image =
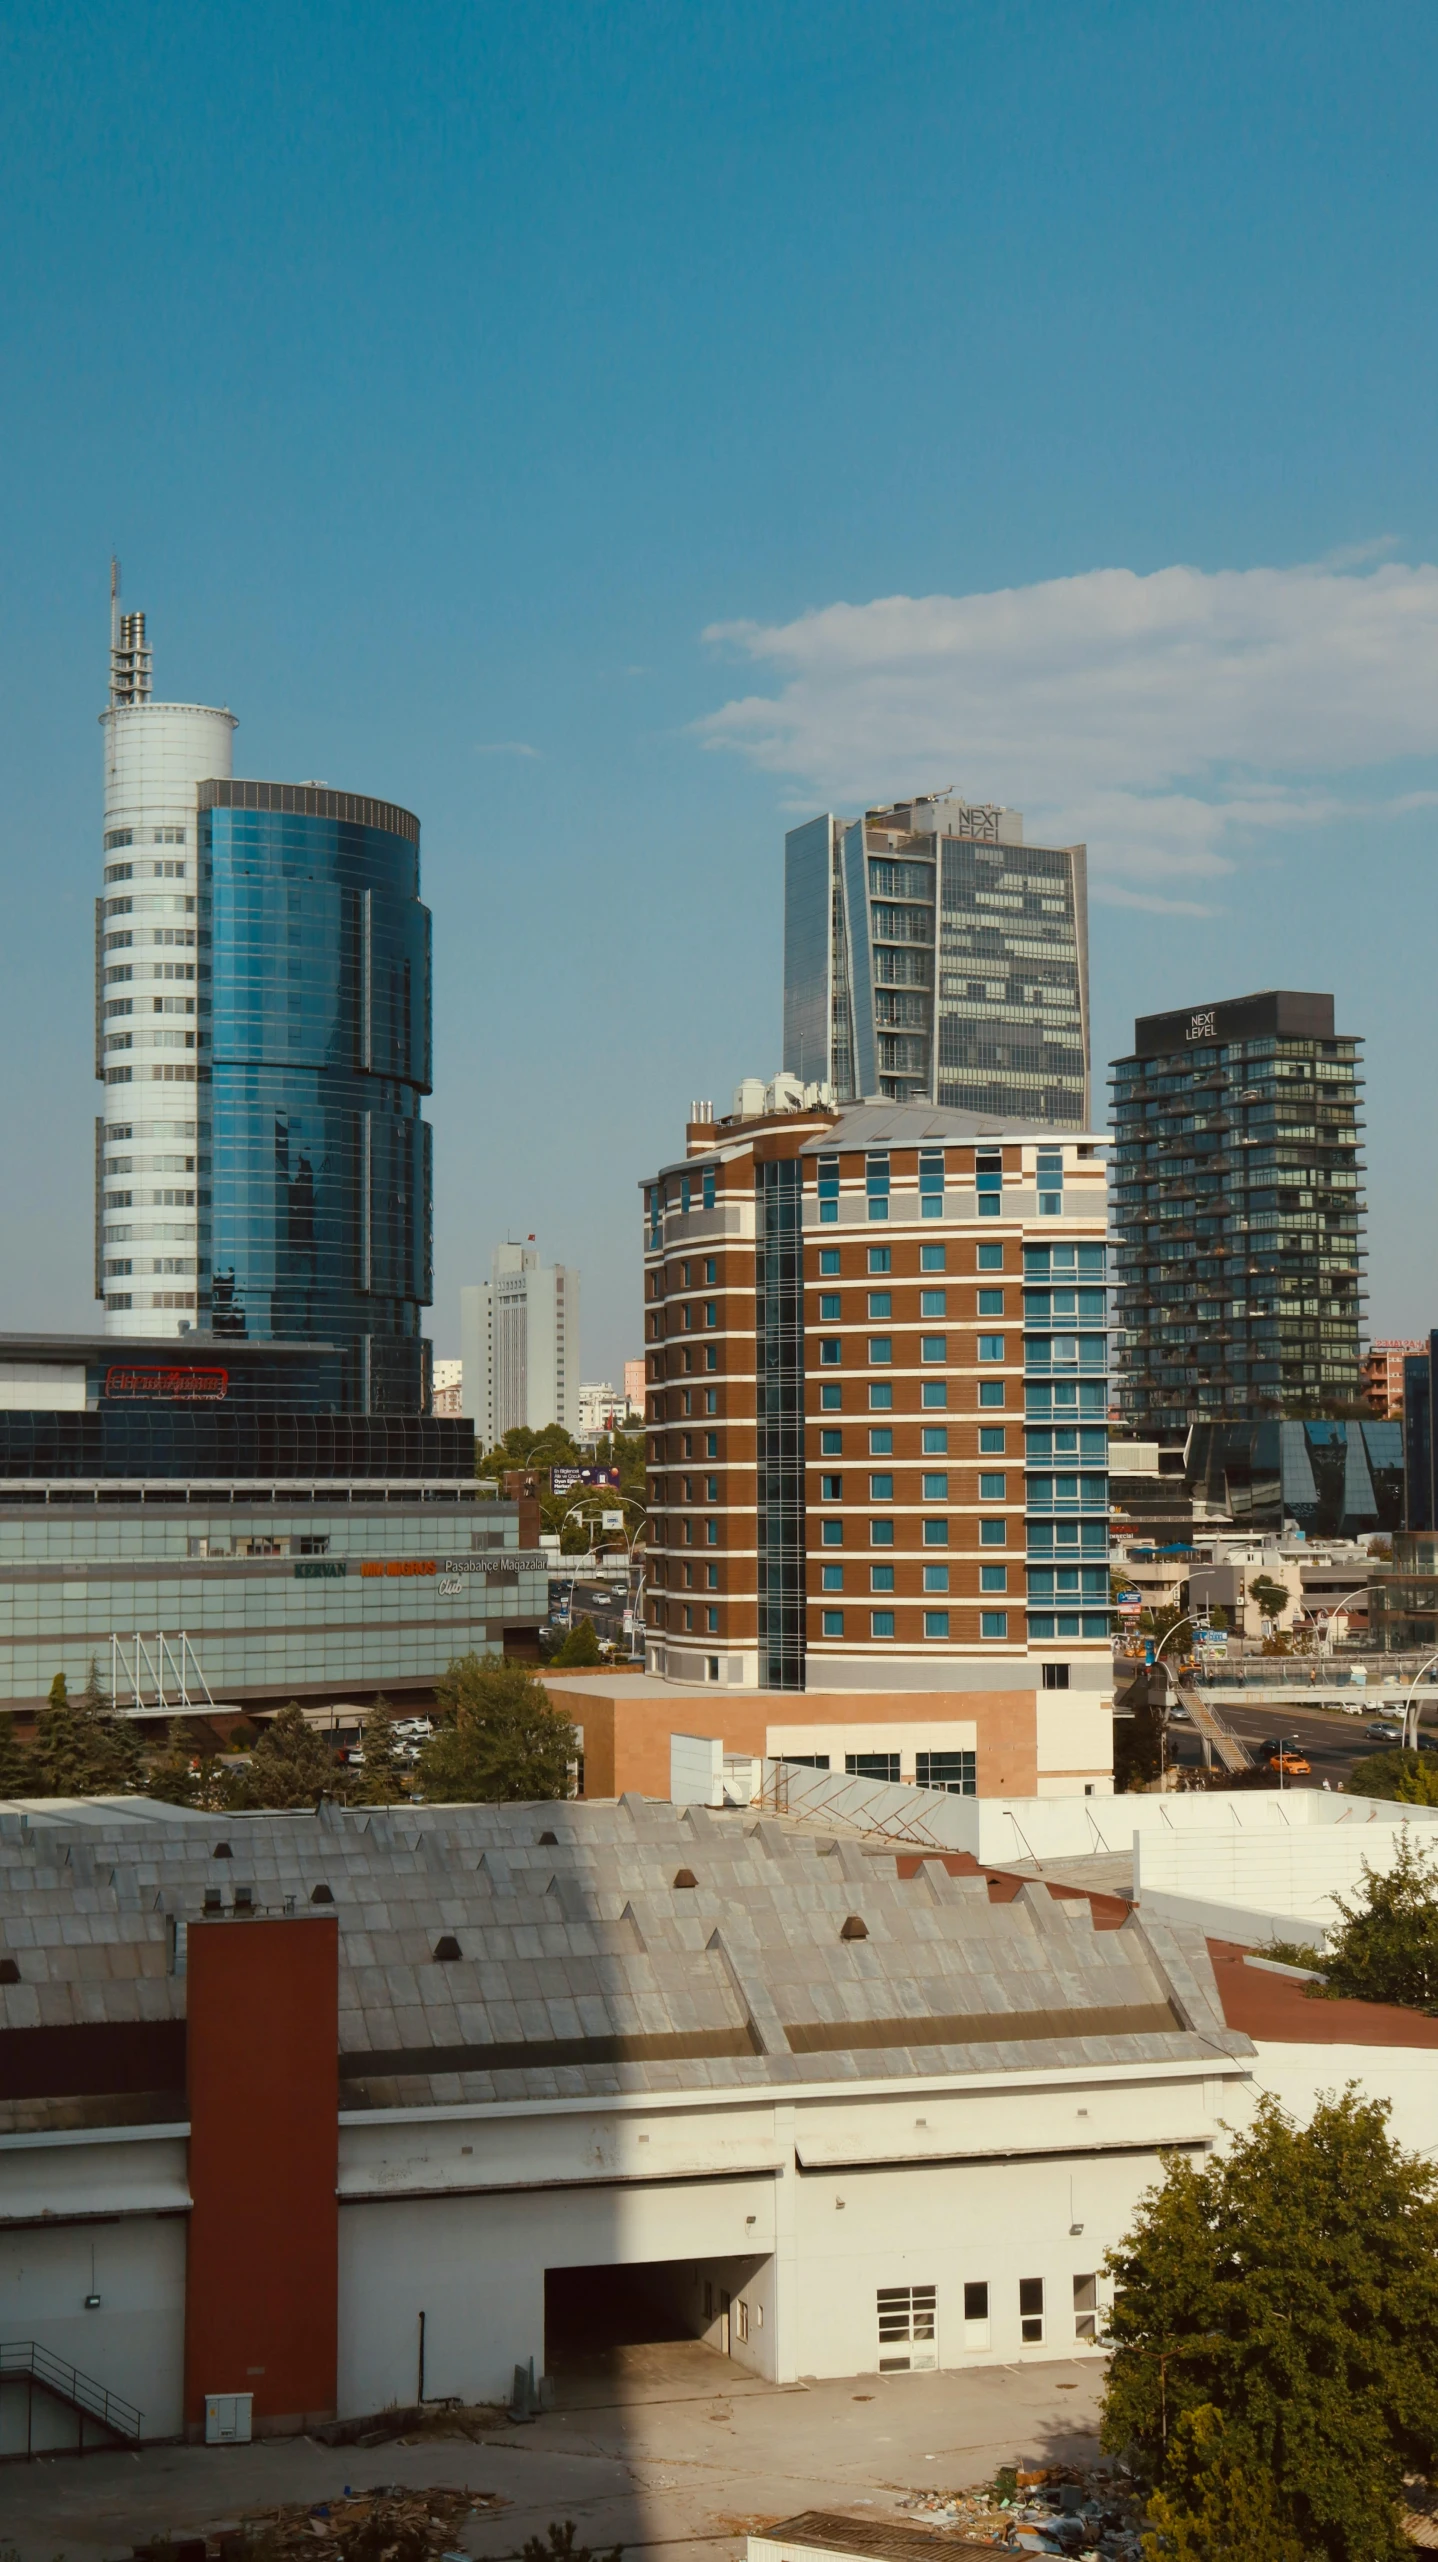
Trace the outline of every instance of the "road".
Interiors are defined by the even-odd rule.
[[[1381,1714],[1377,1699],[1359,1716],[1293,1704],[1236,1707],[1223,1702],[1219,1712],[1237,1736],[1251,1748],[1278,1735],[1296,1740],[1312,1767],[1311,1785],[1340,1787],[1361,1758],[1391,1748],[1369,1737],[1365,1730]],[[1185,1767],[1202,1763],[1201,1747],[1193,1729],[1170,1727],[1170,1740],[1183,1736],[1177,1757]]]

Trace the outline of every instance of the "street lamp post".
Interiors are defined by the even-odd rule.
[[[1419,1720],[1421,1713],[1416,1701],[1416,1693],[1423,1675],[1438,1663],[1438,1653],[1435,1653],[1419,1666],[1410,1685],[1404,1708],[1402,1749],[1416,1749]],[[1413,1740],[1411,1747],[1409,1741],[1409,1726],[1410,1714],[1412,1718]]]

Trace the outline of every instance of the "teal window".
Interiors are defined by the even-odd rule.
[[[949,1443],[947,1426],[926,1426],[922,1428],[921,1443],[922,1451],[925,1456],[947,1455]]]
[[[981,1271],[1003,1270],[1004,1251],[1002,1243],[993,1243],[980,1243],[977,1250],[977,1268]]]
[[[844,1614],[842,1610],[829,1609],[822,1611],[821,1618],[822,1633],[826,1637],[842,1637],[844,1633]]]
[[[821,1500],[827,1502],[838,1502],[843,1500],[843,1480],[841,1475],[833,1474],[826,1474],[821,1477]]]
[[[920,1267],[922,1272],[941,1272],[946,1270],[946,1247],[941,1244],[922,1244],[920,1250]]]
[[[977,1311],[980,1318],[1004,1316],[1004,1294],[1002,1290],[985,1289],[978,1292]]]
[[[821,1588],[825,1591],[842,1591],[844,1587],[844,1570],[842,1565],[824,1564],[821,1569]]]
[[[708,1606],[706,1613],[707,1628],[710,1633],[716,1633],[718,1628],[718,1607]]]
[[[923,1336],[921,1340],[921,1359],[925,1362],[942,1362],[947,1360],[947,1338],[943,1336]]]
[[[926,1593],[947,1593],[949,1589],[949,1566],[944,1565],[925,1565],[923,1569],[923,1588]]]
[[[867,1252],[867,1268],[870,1275],[888,1274],[891,1269],[891,1249],[887,1246],[869,1245]]]
[[[893,1388],[890,1382],[875,1382],[870,1384],[868,1395],[870,1410],[890,1410],[893,1405]]]
[[[717,1390],[711,1388],[705,1390],[704,1412],[709,1415],[717,1414]]]
[[[979,1492],[980,1500],[1006,1501],[1007,1487],[1006,1474],[994,1472],[984,1472],[979,1477]]]
[[[834,1428],[821,1429],[820,1444],[822,1456],[840,1456],[842,1451],[842,1430]]]
[[[1007,1591],[1007,1568],[1003,1566],[982,1565],[980,1569],[980,1590],[984,1593],[1002,1593]]]
[[[715,1258],[705,1258],[704,1271],[704,1280],[707,1286],[713,1286],[717,1280],[717,1262]]]
[[[870,1292],[868,1296],[868,1315],[870,1320],[889,1320],[892,1316],[892,1294],[886,1290],[882,1292]]]
[[[707,1346],[705,1350],[705,1368],[712,1371],[717,1369],[718,1364],[717,1347]]]
[[[920,1310],[921,1318],[944,1318],[947,1313],[947,1294],[944,1289],[921,1291]]]
[[[680,1207],[683,1212],[689,1212],[691,1205],[691,1184],[690,1177],[686,1174],[680,1178]],[[687,1282],[687,1270],[685,1277]]]
[[[923,1545],[928,1546],[947,1545],[949,1537],[949,1525],[947,1520],[942,1518],[924,1519],[923,1526]]]
[[[1006,1356],[1006,1340],[1003,1336],[981,1335],[978,1339],[978,1359],[982,1362],[1002,1362]]]
[[[826,1384],[821,1385],[820,1396],[821,1410],[827,1411],[838,1410],[842,1405],[842,1390],[838,1383]]]
[[[872,1519],[869,1524],[870,1546],[893,1546],[895,1534],[893,1519]]]
[[[947,1640],[950,1633],[950,1613],[943,1609],[925,1610],[923,1622],[925,1639]]]
[[[876,1593],[892,1593],[895,1588],[895,1568],[891,1565],[873,1565],[870,1570],[870,1590]]]
[[[891,1456],[893,1451],[893,1432],[891,1427],[873,1427],[869,1433],[869,1451],[871,1456]]]
[[[978,1402],[981,1407],[1002,1407],[1005,1401],[1005,1383],[1001,1380],[980,1380]]]
[[[1063,1152],[1040,1150],[1037,1156],[1038,1207],[1040,1215],[1058,1216],[1062,1214],[1063,1204],[1062,1184],[1063,1180]]]
[[[716,1205],[716,1172],[711,1168],[705,1170],[702,1177],[703,1193],[703,1206],[705,1210],[712,1210]]]
[[[982,1519],[979,1526],[980,1534],[980,1544],[984,1546],[1001,1546],[1006,1544],[1007,1523],[1004,1517]]]
[[[895,1613],[891,1610],[877,1610],[870,1613],[870,1624],[871,1636],[876,1639],[892,1639],[895,1633]],[[846,1756],[846,1768],[850,1758]]]
[[[922,1496],[925,1501],[947,1501],[949,1493],[949,1480],[947,1472],[924,1473],[922,1480]]]
[[[883,1365],[892,1362],[892,1339],[886,1336],[870,1338],[868,1342],[868,1361],[871,1366]]]
[[[820,1359],[822,1365],[833,1366],[842,1363],[842,1342],[840,1338],[826,1338],[820,1340]]]
[[[995,1455],[1004,1453],[1006,1449],[1006,1429],[1002,1426],[985,1426],[980,1428],[979,1437],[979,1447],[982,1455]]]
[[[840,1257],[838,1248],[824,1248],[819,1250],[819,1267],[821,1277],[837,1277],[840,1270]]]
[[[705,1478],[705,1490],[706,1500],[717,1503],[718,1497],[718,1478],[712,1475]]]
[[[866,1158],[865,1184],[869,1220],[887,1219],[889,1214],[890,1165],[888,1151],[871,1151]]]
[[[843,1545],[844,1531],[843,1521],[836,1519],[825,1519],[821,1525],[821,1544],[829,1546]]]
[[[894,1497],[894,1479],[891,1473],[872,1473],[869,1480],[869,1495],[871,1501],[890,1502]]]
[[[821,1294],[819,1304],[820,1322],[839,1322],[841,1315],[841,1302],[839,1293]]]
[[[946,1406],[948,1399],[947,1382],[938,1380],[926,1380],[921,1383],[921,1403],[926,1408],[941,1408]]]
[[[942,1217],[943,1212],[944,1172],[944,1158],[941,1150],[921,1150],[919,1156],[919,1184],[921,1216],[928,1218]]]
[[[980,1618],[980,1628],[981,1640],[1006,1640],[1008,1635],[1008,1611],[981,1611]]]

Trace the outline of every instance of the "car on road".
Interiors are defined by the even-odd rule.
[[[1170,1722],[1192,1723],[1191,1712],[1181,1701],[1175,1701],[1169,1707],[1168,1714]]]
[[[1385,1720],[1378,1720],[1369,1724],[1365,1729],[1365,1735],[1376,1741],[1394,1742],[1402,1740],[1402,1727]]]
[[[1280,1775],[1301,1776],[1311,1775],[1311,1764],[1301,1752],[1291,1747],[1276,1747],[1265,1754],[1264,1767],[1278,1771]]]

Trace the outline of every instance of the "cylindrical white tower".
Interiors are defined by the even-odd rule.
[[[96,902],[96,1073],[104,1088],[104,1108],[96,1123],[95,1293],[104,1301],[107,1334],[170,1337],[195,1327],[199,1277],[207,1272],[211,1162],[207,1080],[209,1017],[208,933],[200,926],[196,784],[231,777],[234,717],[225,709],[151,702],[143,615],[113,616],[111,703],[102,717],[105,742],[103,890]]]

